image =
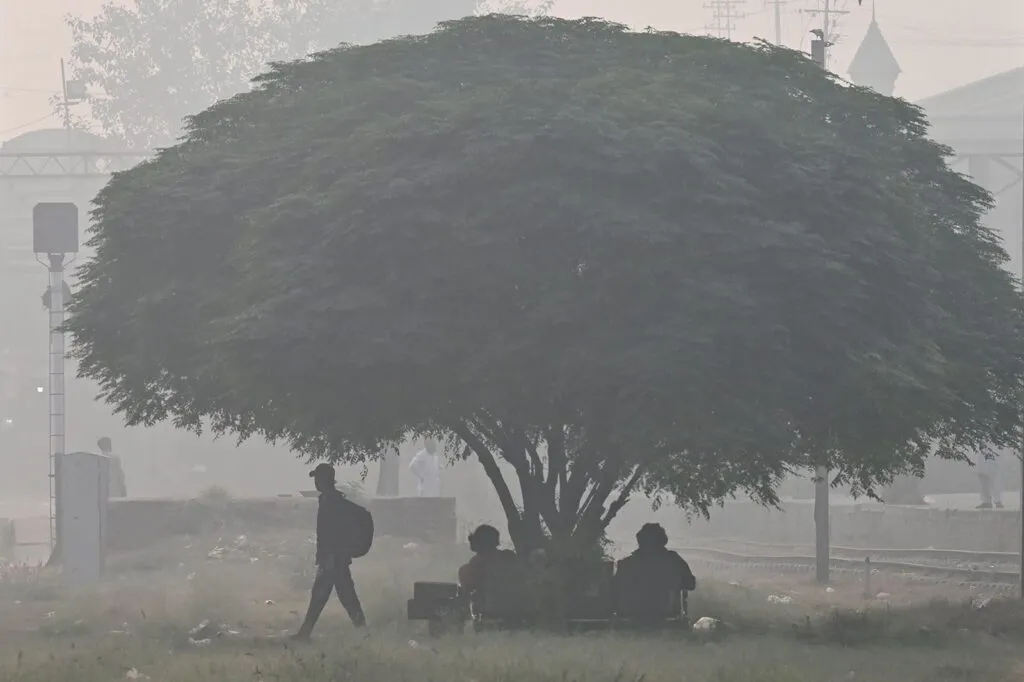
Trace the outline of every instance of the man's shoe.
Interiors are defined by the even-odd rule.
[[[310,633],[298,632],[290,637],[290,641],[301,643],[311,643],[311,637]]]

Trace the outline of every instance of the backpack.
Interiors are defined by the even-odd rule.
[[[371,549],[374,537],[374,523],[371,513],[365,508],[341,496],[342,504],[343,525],[345,535],[344,542],[350,558],[360,558],[366,555]]]

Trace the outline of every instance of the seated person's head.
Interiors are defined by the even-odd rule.
[[[477,527],[468,537],[470,549],[475,553],[498,550],[500,542],[500,534],[498,530],[492,526],[484,524]]]
[[[666,532],[660,524],[652,523],[646,523],[641,528],[636,535],[638,545],[641,550],[658,550],[665,549],[668,543],[668,538]]]

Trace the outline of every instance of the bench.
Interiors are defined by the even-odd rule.
[[[649,606],[632,603],[627,600],[617,604],[615,625],[616,629],[655,630],[689,630],[688,603],[688,593],[684,591],[665,591],[656,606]]]
[[[614,580],[615,570],[615,563],[607,560],[596,567],[580,568],[575,574],[580,578],[572,586],[567,596],[568,600],[566,611],[567,629],[574,632],[608,629],[613,625],[615,618]]]
[[[463,631],[466,620],[473,620],[475,632],[533,628],[544,620],[546,602],[564,597],[565,628],[573,633],[600,629],[689,630],[688,595],[685,591],[665,589],[667,570],[673,568],[671,564],[634,562],[625,569],[616,571],[615,562],[606,562],[589,573],[580,571],[570,591],[554,595],[546,591],[543,572],[527,562],[515,560],[492,564],[486,582],[471,600],[453,583],[415,582],[413,599],[408,602],[408,620],[428,621],[432,635]]]
[[[440,636],[444,634],[457,634],[462,632],[469,615],[468,601],[461,592],[458,584],[439,582],[415,582],[413,589],[413,598],[407,601],[407,618],[411,621],[427,621],[430,636]]]
[[[519,560],[497,562],[489,567],[486,579],[471,602],[471,612],[475,631],[506,630],[524,629],[535,625],[541,617],[543,592],[541,586],[542,575],[527,562]]]

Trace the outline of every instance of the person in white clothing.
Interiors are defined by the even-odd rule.
[[[976,508],[982,509],[1003,508],[1001,482],[996,459],[988,459],[983,452],[977,456],[975,464],[980,485],[981,504]]]
[[[423,449],[416,453],[409,465],[410,470],[417,480],[418,495],[422,497],[440,497],[440,467],[436,443],[428,438]]]

